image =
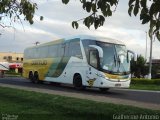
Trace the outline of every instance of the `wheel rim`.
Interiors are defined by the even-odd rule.
[[[34,77],[34,81],[33,79],[34,83],[38,83],[39,81],[39,79],[38,74],[35,74]]]
[[[33,82],[33,74],[30,73],[29,75],[29,79]]]

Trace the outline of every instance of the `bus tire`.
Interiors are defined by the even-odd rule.
[[[34,79],[33,72],[31,70],[28,75],[28,79],[32,82],[33,82],[33,77]]]
[[[33,79],[33,83],[37,84],[40,83],[39,76],[38,72],[35,72],[34,75]]]
[[[75,74],[73,78],[73,84],[76,89],[80,90],[84,88],[82,84],[82,78],[80,74]]]
[[[101,92],[105,92],[109,90],[109,88],[100,88],[99,89]]]

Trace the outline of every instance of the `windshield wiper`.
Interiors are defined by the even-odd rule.
[[[118,56],[118,70],[116,71],[120,72],[120,61],[121,63],[119,55]]]
[[[117,62],[116,55],[114,55],[114,60],[115,68],[117,66]]]

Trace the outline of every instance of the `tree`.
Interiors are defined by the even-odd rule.
[[[133,57],[131,60],[131,74],[138,78],[143,77],[146,75],[148,75],[149,71],[149,62],[148,64],[142,55],[138,55],[137,57],[137,61],[134,61]],[[159,78],[160,68],[159,64],[153,63],[152,66],[152,78]]]
[[[37,8],[37,4],[35,3],[33,3],[29,0],[0,0],[0,26],[4,28],[10,26],[7,26],[4,22],[3,24],[3,19],[7,17],[10,18],[10,24],[12,27],[12,23],[17,21],[18,19],[22,24],[22,19],[27,21],[31,24],[33,24],[34,20],[33,22],[33,16],[34,18],[35,11]],[[42,20],[43,18],[41,15],[40,19]]]
[[[146,61],[142,55],[138,55],[137,57],[137,61],[133,61],[135,60],[132,58],[131,63],[131,74],[133,75],[134,73],[134,76],[140,78],[142,75],[143,77],[148,74],[148,66],[146,66]]]
[[[82,7],[86,12],[90,13],[90,15],[82,19],[78,20],[72,22],[72,26],[77,29],[79,25],[78,22],[82,20],[85,25],[89,28],[92,26],[96,29],[104,24],[106,17],[110,17],[116,10],[119,0],[80,0]],[[140,14],[140,19],[142,22],[142,24],[146,24],[148,23],[150,24],[149,31],[149,35],[151,38],[154,34],[160,42],[160,0],[129,0],[128,6],[129,5],[128,13],[131,17],[132,13],[136,16]],[[24,20],[26,20],[31,24],[33,24],[33,19],[37,5],[36,3],[32,3],[31,0],[0,0],[0,26],[2,27],[6,27],[6,25],[2,23],[3,16],[4,17],[8,17],[11,19],[11,23],[16,21],[16,19],[20,20],[21,24],[21,16],[24,16]],[[62,0],[63,4],[68,4],[70,0]],[[42,20],[43,18],[41,15],[40,19]]]
[[[128,13],[131,17],[132,13],[136,16],[137,16],[139,12],[140,18],[140,19],[142,22],[142,24],[146,24],[149,23],[150,25],[149,32],[148,32],[150,37],[152,37],[154,35],[156,36],[159,41],[160,41],[160,0],[129,0],[128,6],[129,5]],[[104,24],[105,20],[106,17],[110,17],[116,10],[119,0],[80,0],[81,3],[84,10],[91,14],[90,15],[82,19],[75,21],[72,22],[72,26],[77,29],[79,25],[78,22],[82,20],[86,27],[87,26],[89,28],[93,25],[95,29],[96,29]],[[63,0],[61,1],[65,4],[68,4],[70,0]]]

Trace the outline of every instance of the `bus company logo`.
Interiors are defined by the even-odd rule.
[[[31,65],[47,65],[47,60],[35,60],[33,61],[32,61]]]
[[[86,82],[88,82],[89,86],[93,86],[94,82],[96,79],[97,78],[92,78],[94,79],[90,79]]]

